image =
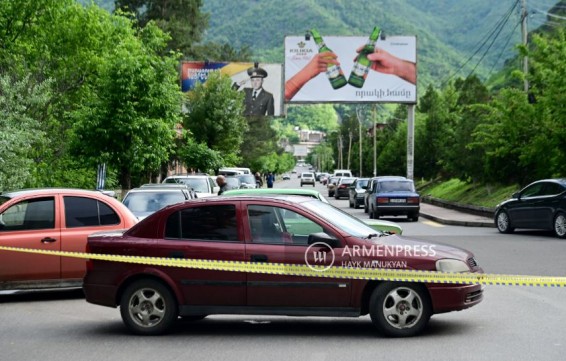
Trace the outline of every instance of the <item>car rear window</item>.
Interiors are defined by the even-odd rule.
[[[414,192],[415,190],[413,182],[409,180],[389,180],[387,181],[383,181],[379,182],[379,187],[378,191],[383,192],[405,191]]]
[[[169,216],[166,226],[165,234],[165,238],[170,239],[184,239],[208,241],[224,241],[237,242],[238,238],[236,216],[236,210],[234,205],[214,205],[188,208],[178,211]]]
[[[71,196],[65,196],[64,198],[66,225],[67,228],[71,228],[92,226],[113,225],[120,223],[120,218],[113,209],[103,202],[90,198]]]

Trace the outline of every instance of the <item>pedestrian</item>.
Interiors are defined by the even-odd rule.
[[[220,195],[225,191],[227,190],[227,183],[225,177],[222,175],[218,175],[216,179],[216,181],[220,189],[218,193],[218,195]]]
[[[255,179],[257,187],[257,188],[261,188],[263,186],[263,182],[261,176],[259,172],[256,172],[255,175]]]
[[[266,178],[267,187],[269,188],[273,188],[273,184],[275,180],[275,177],[272,172],[269,172]]]

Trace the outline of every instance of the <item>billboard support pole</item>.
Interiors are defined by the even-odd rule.
[[[415,113],[414,111],[415,105],[413,104],[408,105],[407,140],[407,179],[414,179],[414,129]]]

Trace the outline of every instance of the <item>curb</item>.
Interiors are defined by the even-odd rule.
[[[462,226],[473,227],[480,227],[495,228],[494,222],[480,221],[470,221],[454,220],[450,220],[442,218],[425,213],[421,211],[420,216],[434,221],[441,224],[450,225]]]

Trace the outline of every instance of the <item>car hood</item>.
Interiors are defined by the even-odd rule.
[[[461,260],[465,262],[474,255],[472,253],[464,249],[453,246],[440,243],[431,242],[409,238],[404,236],[392,235],[371,239],[371,243],[392,247],[399,246],[404,247],[408,247],[413,250],[418,249],[425,249],[429,250],[428,254],[426,258],[434,260],[447,259],[447,258]],[[434,255],[431,251],[434,250]]]

